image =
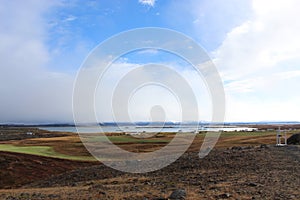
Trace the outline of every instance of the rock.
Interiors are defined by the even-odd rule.
[[[22,193],[21,192],[20,197],[24,199],[29,199],[30,195],[29,193]]]
[[[213,186],[208,189],[210,190],[217,190],[218,188],[214,186]]]
[[[178,190],[174,190],[169,197],[169,199],[176,200],[184,200],[186,197],[186,191],[183,189],[176,189]]]
[[[238,146],[234,146],[230,149],[235,150],[242,150],[242,147]]]
[[[76,187],[77,185],[77,183],[73,183],[72,182],[71,187]]]
[[[232,197],[231,196],[231,194],[227,193],[223,193],[225,194],[221,194],[217,197],[224,199]]]
[[[199,192],[200,193],[204,194],[205,192],[206,191],[201,189]]]
[[[248,186],[255,187],[259,185],[253,182],[249,182],[251,183],[248,183]]]
[[[35,192],[30,196],[34,199],[39,199],[46,198],[46,195],[45,195],[41,193],[35,193]]]
[[[8,200],[18,200],[18,199],[12,196],[9,196],[5,199]]]
[[[269,147],[265,144],[262,144],[261,143],[260,148],[267,148]]]
[[[296,133],[298,134],[294,134],[287,139],[287,143],[290,144],[296,145],[300,145],[300,133]]]
[[[60,198],[60,195],[56,194],[49,194],[48,197],[49,199],[53,199]]]

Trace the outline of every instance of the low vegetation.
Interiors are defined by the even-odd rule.
[[[73,156],[56,152],[53,148],[54,147],[44,146],[17,146],[9,144],[0,144],[0,151],[4,151],[11,152],[29,154],[43,156],[55,158],[65,159],[74,160],[90,161],[94,161],[95,159],[91,156]]]

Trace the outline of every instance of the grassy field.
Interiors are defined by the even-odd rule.
[[[97,142],[105,142],[106,140],[103,135],[92,135],[89,137],[81,138],[76,134],[62,137],[44,138],[35,138],[11,141],[0,142],[0,151],[12,152],[29,154],[62,159],[88,161],[93,161],[95,160],[84,147],[81,140],[89,142],[95,142],[98,146]],[[127,135],[115,135],[117,136],[110,135],[106,137],[112,142],[125,150],[133,152],[148,152],[157,150],[168,144],[174,137],[177,133],[161,133],[150,138],[137,138]],[[227,148],[233,146],[239,146],[267,144],[275,144],[276,131],[257,131],[255,132],[222,132],[215,148]],[[203,132],[196,135],[193,143],[190,148],[191,151],[199,151],[199,150],[207,133]],[[288,132],[287,134],[288,138],[293,132]],[[179,134],[185,134],[184,132]]]
[[[167,143],[171,140],[167,138],[160,139],[154,138],[136,138],[129,136],[107,136],[107,137],[111,142],[116,143],[133,143],[137,144],[146,143]],[[92,137],[88,137],[85,139],[89,142],[102,142],[106,141],[105,136],[90,136]]]
[[[57,153],[59,152],[54,151],[53,147],[47,146],[17,146],[9,144],[0,144],[0,151],[5,151],[19,153],[29,154],[43,156],[55,158],[65,159],[74,160],[91,161],[95,161],[95,159],[91,156],[73,156],[65,154]]]

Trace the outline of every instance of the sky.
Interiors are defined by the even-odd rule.
[[[73,122],[72,100],[74,83],[78,71],[92,50],[104,41],[121,32],[137,28],[150,27],[166,28],[180,32],[197,42],[207,53],[215,65],[222,79],[226,98],[226,114],[225,121],[232,122],[275,121],[300,121],[300,44],[299,1],[295,0],[185,0],[85,0],[56,0],[50,1],[42,0],[0,0],[0,123],[40,123]],[[99,121],[112,121],[116,116],[112,113],[110,100],[115,86],[125,74],[150,62],[170,66],[187,80],[195,94],[199,107],[199,120],[209,120],[212,115],[210,97],[205,84],[187,63],[163,51],[149,50],[142,52],[133,52],[116,60],[103,80],[104,90],[96,93],[96,113]],[[161,112],[156,105],[161,105],[165,110],[163,114],[170,121],[180,121],[180,103],[172,93],[160,87],[153,85],[135,91],[128,101],[128,111],[133,121],[151,120],[151,112]],[[154,80],[163,80],[173,78],[167,73],[157,73]],[[140,78],[150,77],[146,70],[135,71]]]

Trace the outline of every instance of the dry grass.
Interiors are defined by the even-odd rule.
[[[37,138],[0,142],[3,144],[7,144],[22,147],[38,146],[51,147],[51,148],[55,154],[56,151],[58,155],[65,155],[66,159],[69,155],[73,159],[78,155],[78,160],[91,156],[82,143],[80,138],[77,134],[73,134],[67,133],[70,135],[62,137],[42,138]],[[228,148],[234,146],[247,146],[265,144],[274,144],[276,140],[276,132],[272,131],[267,132],[226,132],[222,133],[215,147],[216,148]],[[121,135],[113,136],[113,134],[110,134],[109,138],[112,142],[120,147],[125,150],[132,152],[149,152],[154,151],[160,149],[166,145],[172,140],[175,134],[169,134],[171,133],[164,134],[160,133],[159,136],[147,139],[138,139],[127,136]],[[193,142],[188,151],[199,151],[204,139],[205,134],[200,134],[195,137]],[[293,133],[289,133],[287,135],[289,136]],[[37,153],[37,155],[43,155],[41,154]],[[34,151],[35,148],[31,149]]]

